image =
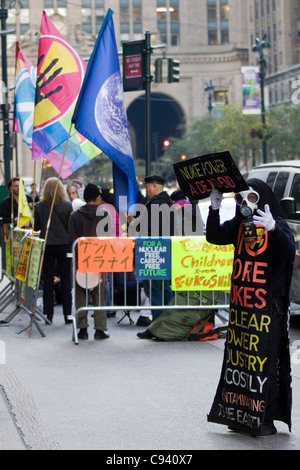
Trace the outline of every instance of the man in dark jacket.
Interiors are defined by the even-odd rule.
[[[89,183],[84,190],[84,199],[87,204],[71,214],[69,225],[70,242],[74,242],[77,238],[84,237],[95,237],[98,235],[97,230],[97,226],[105,217],[109,217],[109,214],[97,216],[97,210],[102,201],[99,189],[96,185]],[[95,333],[94,340],[104,339],[110,337],[104,332],[107,330],[106,319],[106,312],[94,310],[94,317]],[[99,305],[99,297],[102,306],[106,305],[106,274],[101,273],[101,279],[99,275],[99,281],[92,291],[93,306]],[[81,281],[77,272],[76,293],[75,291],[76,310],[86,306],[86,289],[90,287],[85,285],[86,279],[85,274]],[[78,338],[83,340],[88,339],[88,318],[87,320],[88,309],[79,313],[77,326],[80,328]],[[99,295],[99,285],[101,285],[100,298]]]
[[[139,232],[139,236],[170,236],[174,235],[175,226],[174,219],[174,211],[170,211],[169,208],[173,206],[173,202],[168,194],[164,189],[165,179],[158,175],[152,175],[145,178],[147,202],[145,205],[145,211],[140,215]]]
[[[175,211],[169,210],[173,205],[171,198],[164,189],[165,180],[159,175],[150,175],[145,178],[146,189],[146,193],[148,201],[145,206],[145,212],[140,216],[139,231],[140,236],[158,237],[167,236],[173,236],[175,228],[174,215]],[[170,281],[152,280],[150,289],[149,281],[143,281],[143,285],[147,297],[151,297],[153,306],[162,306],[162,294],[164,291],[164,304],[168,305],[173,296],[173,293],[170,286]],[[163,310],[153,310],[152,315],[153,320],[159,317]],[[147,329],[145,332],[137,334],[140,338],[146,338],[150,335]]]

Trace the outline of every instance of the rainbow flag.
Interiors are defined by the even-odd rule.
[[[86,64],[66,41],[52,23],[47,14],[43,11],[40,33],[39,45],[34,116],[32,143],[32,160],[45,158],[57,172],[60,168],[63,154],[66,150],[61,176],[64,179],[96,156],[102,151],[80,134],[71,123],[73,113],[86,71]],[[66,142],[70,133],[70,139],[66,149]]]
[[[33,117],[34,115],[35,90],[36,80],[36,71],[24,53],[20,49],[17,41],[16,46],[15,84],[15,108],[14,127],[14,131],[22,134],[24,143],[30,148],[32,147]]]

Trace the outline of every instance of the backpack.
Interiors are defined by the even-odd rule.
[[[224,326],[215,328],[213,324],[208,321],[206,322],[201,321],[201,322],[194,327],[189,333],[188,336],[188,340],[191,341],[199,341],[216,340],[226,335],[223,332],[227,330],[227,326]]]

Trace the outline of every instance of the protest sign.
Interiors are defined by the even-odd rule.
[[[172,238],[171,263],[172,268],[171,285],[172,290],[177,291],[230,291],[231,277],[233,266],[234,246],[230,245],[225,245],[219,246],[208,243],[204,237],[191,238],[183,237],[176,237]]]
[[[26,235],[28,232],[27,230],[18,228],[15,228],[13,232],[13,240],[11,241],[12,247],[12,261],[13,273],[15,274],[17,271],[21,253]]]
[[[180,187],[189,200],[199,200],[209,197],[212,189],[212,184],[222,193],[238,192],[249,189],[247,184],[236,165],[229,152],[224,152],[216,153],[195,157],[191,159],[179,162],[174,164],[174,170]]]
[[[268,254],[267,250],[268,238],[267,233],[262,236],[258,246],[253,245],[241,244],[235,259],[232,274],[232,287],[230,297],[230,309],[226,348],[220,380],[212,408],[208,416],[209,421],[236,426],[248,432],[257,433],[262,422],[264,415],[266,400],[270,391],[269,384],[270,352],[272,338],[271,332],[278,327],[280,322],[271,315],[267,308],[270,292]],[[247,263],[243,262],[247,258]]]
[[[22,282],[26,282],[27,271],[30,254],[31,246],[31,242],[32,242],[31,238],[26,236],[23,245],[21,252],[17,270],[16,275],[15,277]]]
[[[31,253],[28,271],[27,285],[33,289],[36,289],[37,285],[38,278],[40,265],[40,260],[44,241],[43,239],[35,238],[32,239],[32,244]]]
[[[154,279],[158,280],[171,279],[171,243],[170,238],[165,239],[159,238],[137,238],[135,244],[135,271],[136,279],[140,281]]]
[[[83,273],[90,272],[97,273],[102,272],[106,273],[111,272],[133,272],[133,239],[122,237],[111,238],[107,239],[95,238],[89,237],[91,238],[80,238],[78,241],[78,271]]]

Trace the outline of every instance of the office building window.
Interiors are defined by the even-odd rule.
[[[207,0],[207,17],[208,39],[208,44],[210,45],[225,44],[229,43],[229,18],[230,8],[228,4],[228,0]]]
[[[92,22],[92,5],[91,0],[82,0],[81,3],[82,23],[82,31],[88,34],[92,34],[93,33]]]
[[[15,46],[15,42],[21,39],[29,30],[30,17],[29,4],[29,0],[22,0],[22,3],[18,1],[12,2],[8,9],[7,29],[15,29],[16,33],[7,35],[7,47],[10,48]]]
[[[230,8],[229,10],[228,0],[221,0],[220,3],[220,12],[221,32],[221,44],[228,44],[229,42],[229,14]]]
[[[210,45],[214,45],[218,44],[218,32],[217,11],[217,0],[207,0],[207,14],[208,36],[208,44]]]
[[[170,0],[170,10],[169,8],[170,14],[171,34],[171,45],[174,46],[179,45],[180,41],[180,28],[179,7],[179,0]]]
[[[105,16],[105,9],[104,0],[95,0],[95,21],[96,33],[97,35],[100,30],[101,26]]]
[[[142,38],[143,33],[142,12],[142,0],[132,0],[133,16],[133,36],[134,40],[138,40]]]
[[[157,26],[160,33],[160,38],[162,42],[167,44],[171,46],[175,46],[180,44],[180,21],[179,4],[179,0],[157,0],[156,12],[157,14]]]

